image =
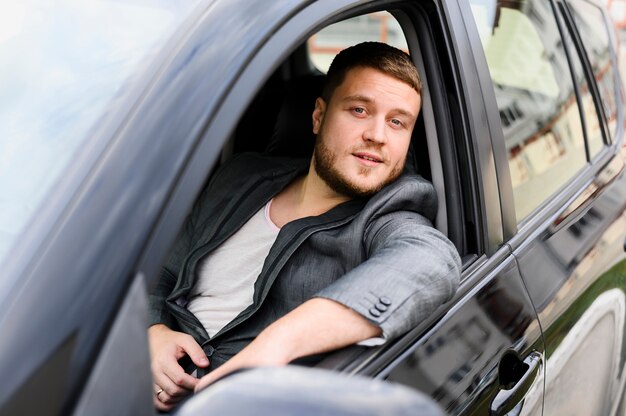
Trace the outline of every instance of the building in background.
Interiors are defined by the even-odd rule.
[[[626,0],[606,0],[607,7],[609,11],[617,29],[622,33],[626,28]]]

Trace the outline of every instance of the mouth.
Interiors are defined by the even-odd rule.
[[[360,161],[365,164],[369,166],[375,166],[379,164],[383,163],[383,159],[379,156],[371,153],[363,152],[357,152],[352,154]]]

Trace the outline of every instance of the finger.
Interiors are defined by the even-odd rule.
[[[198,379],[186,373],[176,360],[168,361],[162,364],[161,367],[163,375],[167,377],[168,381],[180,388],[187,390],[193,390],[198,381]],[[180,395],[181,392],[174,389],[169,385],[170,389],[157,381],[157,383],[163,387],[170,395]]]
[[[214,382],[219,377],[216,377],[214,373],[209,373],[209,374],[205,376],[200,379],[199,380],[195,387],[194,392],[197,392],[205,388]]]
[[[172,405],[176,404],[181,401],[190,394],[192,394],[190,392],[187,394],[183,396],[171,396],[166,393],[166,391],[164,391],[156,395],[155,395],[157,399],[158,400],[162,403],[166,404],[167,405]]]
[[[154,407],[161,411],[166,412],[170,411],[173,407],[175,405],[168,405],[162,402],[156,397],[154,395],[153,400]]]
[[[193,389],[188,389],[182,386],[175,383],[164,371],[161,367],[161,371],[153,371],[154,381],[161,388],[170,396],[183,396],[189,393]]]
[[[196,366],[203,368],[209,366],[209,361],[206,355],[200,345],[196,342],[194,338],[190,336],[186,336],[181,338],[180,345],[191,359]]]
[[[161,386],[169,395],[173,396],[186,395],[185,389],[191,391],[197,382],[197,378],[185,373],[184,369],[181,367],[176,359],[170,356],[165,356],[167,357],[152,362],[152,371],[155,383]]]

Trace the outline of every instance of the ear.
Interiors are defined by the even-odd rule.
[[[321,97],[317,97],[315,104],[315,108],[312,114],[313,132],[316,136],[319,132],[322,124],[326,109],[326,103]]]

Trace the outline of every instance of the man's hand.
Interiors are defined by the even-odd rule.
[[[209,366],[209,361],[201,347],[192,336],[172,330],[161,324],[151,326],[148,330],[148,336],[151,359],[151,367],[154,384],[154,403],[158,410],[169,411],[177,403],[192,392],[198,382],[198,379],[186,373],[182,367],[178,364],[178,360],[187,354],[196,366],[205,367]]]
[[[268,366],[279,366],[286,365],[290,361],[284,349],[279,348],[266,333],[265,337],[260,335],[250,344],[221,366],[205,376],[201,378],[194,388],[196,392],[206,387],[222,377],[236,370],[248,368]]]
[[[238,369],[262,366],[281,366],[301,357],[333,350],[381,335],[381,329],[368,321],[356,312],[334,301],[321,298],[314,298],[301,305],[269,326],[263,331],[245,348],[224,364],[201,379],[195,387],[196,391],[204,388],[223,376]]]

